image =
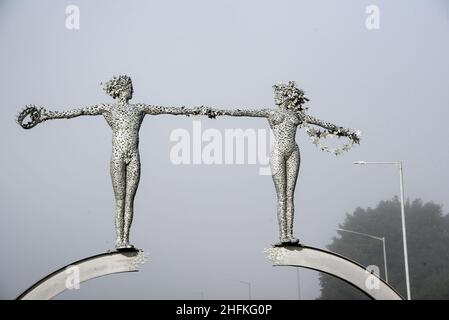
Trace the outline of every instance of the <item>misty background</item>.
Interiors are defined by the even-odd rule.
[[[111,130],[101,116],[49,121],[25,131],[15,123],[14,117],[20,108],[31,103],[54,111],[112,101],[99,86],[113,75],[126,74],[132,76],[135,92],[132,102],[166,105],[245,107],[274,107],[272,85],[294,79],[310,98],[309,113],[321,119],[362,131],[361,145],[338,157],[322,152],[310,143],[304,131],[298,131],[297,139],[302,155],[301,170],[296,190],[295,234],[307,245],[323,248],[328,244],[347,213],[360,206],[372,206],[399,193],[398,173],[394,166],[354,166],[351,161],[404,161],[405,198],[433,201],[448,209],[449,162],[447,121],[449,117],[449,4],[446,0],[265,1],[52,1],[0,1],[0,151],[0,213],[0,298],[12,299],[47,274],[69,263],[114,248],[114,200],[109,173]],[[146,117],[140,132],[142,174],[135,202],[135,212],[130,241],[149,255],[149,260],[138,273],[114,275],[81,284],[81,290],[65,291],[60,299],[248,299],[247,286],[231,279],[251,282],[253,299],[298,299],[296,273],[292,268],[271,266],[262,250],[277,241],[276,198],[271,176],[259,175],[259,165],[173,165],[170,160],[170,133],[179,127],[192,131],[192,121],[200,119],[203,129],[269,128],[265,119],[223,117],[215,120],[163,115]],[[319,294],[318,272],[300,270],[301,298],[314,300]],[[369,30],[365,27],[366,7],[373,4],[380,8],[380,30]],[[66,6],[74,4],[80,8],[80,30],[66,29]]]

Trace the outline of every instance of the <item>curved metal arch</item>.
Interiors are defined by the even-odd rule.
[[[392,287],[378,276],[370,272],[362,265],[339,254],[316,248],[307,246],[285,246],[281,247],[273,247],[265,250],[269,258],[273,263],[274,266],[287,266],[302,267],[326,273],[341,279],[358,289],[369,297],[376,300],[403,300],[402,296]],[[374,276],[378,285],[371,287],[366,285],[368,281],[373,279]]]
[[[136,249],[125,249],[122,250],[104,253],[85,258],[63,267],[46,276],[37,282],[17,297],[17,300],[48,300],[53,298],[67,289],[66,282],[71,273],[65,271],[75,266],[79,272],[79,283],[83,282],[106,275],[127,272],[137,272],[139,268],[146,260],[144,252]]]

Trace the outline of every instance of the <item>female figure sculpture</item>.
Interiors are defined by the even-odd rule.
[[[112,78],[106,83],[104,89],[117,102],[109,104],[100,104],[62,112],[56,111],[51,111],[33,106],[26,107],[18,116],[18,123],[25,129],[29,129],[42,122],[53,119],[68,119],[84,115],[103,115],[112,130],[113,135],[112,144],[112,154],[110,162],[110,171],[116,203],[115,207],[116,249],[133,248],[129,243],[129,236],[133,215],[133,205],[140,178],[139,135],[141,124],[145,115],[158,115],[162,114],[181,115],[194,115],[205,114],[205,108],[183,108],[154,106],[143,104],[129,104],[133,94],[133,87],[131,78],[125,75]],[[30,122],[23,122],[28,116],[32,118]]]
[[[223,115],[231,116],[266,117],[275,136],[275,142],[272,148],[271,161],[272,176],[277,194],[277,214],[279,226],[280,241],[279,245],[298,244],[299,240],[293,236],[294,205],[294,193],[300,166],[300,154],[298,146],[295,140],[296,132],[298,127],[306,127],[307,132],[318,144],[318,139],[327,135],[345,136],[350,138],[353,143],[359,143],[359,134],[345,128],[339,127],[331,123],[317,119],[306,114],[303,105],[308,99],[304,96],[304,92],[296,87],[294,82],[273,86],[275,93],[275,103],[278,109],[244,110],[230,110],[210,109],[206,111],[210,118]],[[308,124],[320,126],[326,130],[322,131],[310,128]],[[348,144],[341,150],[335,150],[334,153],[338,154],[351,148]],[[330,150],[323,145],[322,150]]]

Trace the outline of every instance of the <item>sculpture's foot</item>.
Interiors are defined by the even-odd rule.
[[[134,246],[128,243],[123,243],[119,246],[116,246],[116,248],[118,251],[123,250],[134,249]]]
[[[290,239],[288,238],[282,238],[279,240],[281,241],[273,245],[276,247],[286,246],[291,244]]]
[[[281,238],[280,242],[273,245],[275,247],[295,246],[303,247],[303,245],[301,244],[299,239],[291,237],[292,238]]]
[[[299,244],[300,240],[299,242],[299,239],[292,237],[290,239],[290,243],[293,244]]]
[[[115,244],[116,250],[123,250],[130,249],[134,249],[134,246],[130,244],[129,245],[129,240],[125,240],[120,237],[118,237]]]

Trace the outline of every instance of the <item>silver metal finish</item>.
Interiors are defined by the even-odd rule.
[[[390,286],[376,275],[368,271],[361,265],[349,259],[331,252],[311,247],[303,246],[286,246],[282,247],[272,247],[265,250],[270,261],[276,266],[287,266],[302,267],[326,273],[337,277],[349,283],[373,299],[380,300],[402,300],[402,296]]]
[[[400,177],[400,188],[401,210],[401,219],[402,227],[403,243],[404,255],[405,273],[406,279],[407,299],[410,300],[411,300],[410,277],[409,276],[408,253],[407,244],[406,228],[405,219],[404,196],[403,175],[402,161],[398,162]]]
[[[275,102],[277,109],[244,110],[238,109],[233,110],[219,109],[207,109],[209,118],[214,118],[217,116],[237,116],[260,117],[267,118],[275,137],[275,142],[272,148],[271,161],[272,178],[274,182],[277,195],[277,214],[279,227],[280,245],[285,244],[297,243],[300,241],[293,236],[294,209],[294,193],[299,172],[300,162],[300,151],[295,139],[297,128],[308,124],[320,126],[326,130],[326,132],[339,136],[347,136],[358,144],[360,136],[349,129],[339,127],[331,123],[320,120],[306,114],[303,105],[308,99],[304,96],[304,92],[296,87],[295,83],[291,81],[287,84],[282,84],[273,86],[275,93]],[[324,132],[315,130],[314,133],[318,138]]]
[[[355,161],[352,163],[361,165],[372,164],[392,164],[398,166],[399,171],[400,187],[400,192],[401,214],[401,219],[403,242],[404,257],[405,275],[406,281],[407,299],[411,301],[411,295],[410,280],[409,271],[408,256],[406,228],[405,218],[404,199],[403,173],[402,161],[386,162],[375,162],[359,161]]]
[[[116,204],[115,208],[116,248],[130,248],[129,239],[130,228],[133,218],[133,205],[140,178],[139,132],[144,115],[158,115],[162,114],[181,115],[194,115],[207,114],[205,107],[189,108],[166,107],[141,104],[129,104],[133,94],[133,88],[131,78],[123,75],[118,77],[114,77],[106,83],[104,90],[117,101],[112,104],[100,104],[62,112],[56,111],[51,111],[33,106],[27,106],[17,117],[18,123],[25,129],[29,129],[44,121],[55,119],[69,119],[80,116],[87,115],[92,116],[103,115],[112,130],[112,154],[110,162],[110,171]],[[29,117],[30,121],[24,122]]]
[[[79,272],[79,283],[92,279],[112,274],[127,272],[134,272],[138,271],[140,266],[147,261],[143,251],[132,249],[123,250],[105,253],[97,255],[75,262],[56,271],[48,275],[21,294],[17,299],[20,300],[48,300],[53,298],[67,289],[67,279],[69,275],[66,271],[70,268],[76,268]]]
[[[338,228],[337,231],[340,231],[354,234],[368,237],[373,239],[382,241],[383,250],[384,266],[385,280],[388,284],[388,274],[387,261],[386,250],[385,237],[380,237],[364,233],[354,231],[340,228]]]
[[[385,237],[382,237],[383,251],[384,260],[385,272],[385,280],[388,284],[388,271],[387,264],[386,247],[386,242]]]

